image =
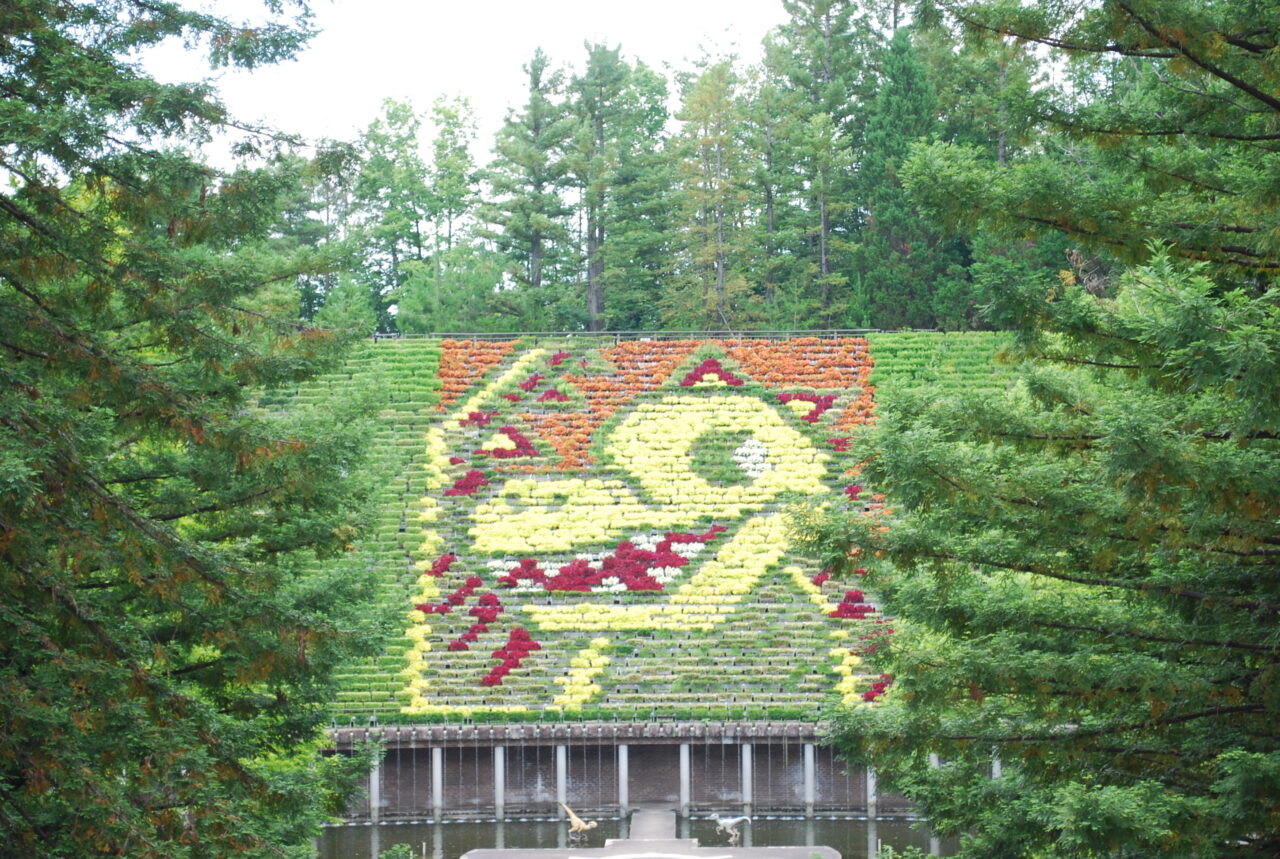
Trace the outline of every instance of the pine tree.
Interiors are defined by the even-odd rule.
[[[524,69],[527,76],[527,100],[521,114],[509,114],[495,141],[495,158],[484,174],[493,196],[481,210],[480,217],[495,228],[484,232],[512,262],[514,279],[534,293],[537,306],[550,308],[559,303],[559,296],[542,296],[545,287],[559,293],[572,272],[569,261],[572,256],[568,219],[572,210],[563,198],[567,173],[565,151],[574,127],[563,103],[563,72],[551,69],[549,58],[539,49]]]
[[[382,115],[373,121],[362,135],[360,142],[363,163],[354,190],[357,223],[365,248],[365,261],[360,271],[379,319],[379,331],[394,331],[394,321],[389,309],[404,278],[402,263],[407,260],[422,261],[430,256],[437,210],[431,195],[429,171],[419,152],[421,121],[411,104],[385,99],[382,106]]]
[[[677,327],[723,329],[739,328],[747,312],[742,303],[747,290],[745,232],[749,157],[739,138],[742,108],[738,99],[738,79],[729,60],[710,63],[686,84],[681,108],[675,116],[683,124],[671,147],[677,160],[677,200],[680,206],[681,268],[669,282],[664,299],[668,317]]]
[[[752,166],[747,186],[750,265],[748,281],[756,292],[759,314],[768,326],[799,329],[815,316],[803,293],[798,268],[803,255],[802,175],[795,149],[801,137],[795,127],[800,122],[799,95],[765,65],[751,71],[749,87],[743,98],[741,133]]]
[[[849,309],[849,322],[857,326],[894,327],[933,327],[940,322],[964,325],[969,310],[963,297],[969,286],[963,270],[968,250],[960,240],[946,238],[938,225],[917,211],[904,191],[898,172],[914,140],[929,140],[937,130],[937,103],[924,66],[916,58],[909,30],[897,30],[881,62],[881,84],[868,112],[861,160],[858,166],[854,193],[864,217],[857,252],[857,274],[863,288]]]
[[[468,222],[476,201],[476,171],[470,148],[476,136],[475,122],[469,100],[463,97],[450,98],[441,96],[433,103],[431,114],[434,134],[432,140],[432,159],[429,171],[430,180],[427,204],[433,223],[433,253],[438,254],[453,247],[456,236]]]
[[[844,301],[842,290],[848,282],[849,261],[846,252],[857,224],[851,185],[860,130],[859,107],[867,102],[869,32],[857,5],[846,0],[783,0],[790,19],[766,42],[766,65],[772,74],[785,81],[799,97],[795,102],[794,121],[786,126],[794,136],[788,146],[800,167],[806,198],[803,202],[804,222],[798,227],[804,239],[797,288],[813,311],[801,327],[830,327]]]
[[[585,324],[589,331],[608,327],[655,327],[661,323],[658,311],[659,283],[669,268],[670,234],[670,166],[662,147],[665,138],[667,86],[664,78],[640,62],[633,67],[622,58],[621,49],[589,44],[586,68],[570,82],[571,103],[577,122],[567,162],[579,198],[577,202],[586,304]]]
[[[12,855],[161,857],[303,855],[320,822],[339,808],[349,765],[317,754],[333,670],[369,625],[366,576],[341,560],[358,524],[352,507],[366,488],[361,461],[364,436],[355,408],[335,401],[322,412],[266,410],[252,392],[278,395],[336,357],[337,337],[298,321],[295,281],[313,266],[308,254],[277,245],[281,172],[246,168],[224,176],[173,145],[179,135],[193,145],[230,120],[207,86],[157,83],[138,71],[134,52],[174,36],[206,45],[215,63],[248,67],[290,56],[306,39],[305,18],[241,26],[173,4],[14,1],[0,13],[6,38],[0,39],[0,167],[8,177],[0,199],[0,612],[0,834]],[[317,569],[317,554],[334,560]]]
[[[1046,146],[1021,152],[1001,168],[987,149],[918,145],[906,171],[913,196],[964,229],[1015,238],[1035,224],[1141,261],[1093,284],[1068,270],[1055,277],[1026,277],[1012,266],[992,273],[992,320],[1018,331],[1009,355],[1025,361],[1022,381],[1003,399],[930,391],[898,396],[863,443],[864,481],[888,492],[896,516],[866,525],[860,512],[841,517],[828,534],[832,559],[845,567],[861,565],[895,621],[875,659],[894,679],[882,702],[843,714],[836,731],[841,746],[876,766],[885,785],[906,791],[941,832],[959,834],[967,856],[1271,856],[1280,850],[1280,705],[1276,614],[1280,611],[1280,443],[1280,309],[1273,186],[1280,77],[1264,60],[1280,47],[1277,3],[1182,1],[1033,7],[1001,3],[945,3],[972,34],[1001,34],[1053,47],[1072,91],[1046,92],[1038,110],[1055,118]]]

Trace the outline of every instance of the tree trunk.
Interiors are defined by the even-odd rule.
[[[592,209],[587,212],[587,293],[588,331],[599,331],[603,329],[603,288],[602,279],[604,263],[601,251],[604,239],[604,231],[603,218],[598,210]]]

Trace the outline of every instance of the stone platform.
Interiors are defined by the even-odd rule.
[[[572,846],[550,849],[476,849],[463,854],[462,859],[841,859],[840,854],[831,847],[820,846],[770,847],[700,847],[697,839],[676,839],[676,814],[672,810],[640,809],[633,813],[630,825],[630,836],[625,839],[608,839],[603,848],[576,848]]]

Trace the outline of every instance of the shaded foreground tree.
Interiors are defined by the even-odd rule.
[[[1019,332],[1010,354],[1025,361],[1024,380],[1001,401],[903,396],[885,405],[876,427],[862,441],[865,482],[887,491],[897,513],[888,523],[841,513],[811,537],[844,567],[865,566],[867,584],[882,597],[897,634],[858,642],[894,680],[881,703],[843,713],[832,726],[835,742],[916,801],[938,830],[961,836],[966,856],[1272,856],[1280,852],[1280,294],[1275,286],[1280,74],[1275,67],[1280,9],[1275,2],[1136,2],[946,5],[974,33],[1010,35],[1066,51],[1078,103],[1047,104],[1061,135],[1059,144],[1001,167],[934,146],[916,150],[914,195],[962,228],[1059,228],[1134,262],[1112,281],[1085,285],[1068,271],[1058,279],[992,274],[992,320]]]
[[[0,10],[0,173],[0,410],[0,836],[13,855],[149,857],[306,854],[306,840],[341,799],[352,765],[318,755],[319,723],[331,691],[326,674],[355,647],[370,620],[363,577],[340,561],[315,568],[316,555],[340,555],[354,533],[361,427],[356,408],[327,405],[325,415],[256,409],[251,392],[291,384],[336,355],[336,338],[298,322],[294,281],[313,265],[306,257],[280,254],[267,231],[280,212],[281,171],[241,171],[221,177],[174,147],[229,124],[223,109],[203,85],[161,85],[121,58],[168,37],[207,42],[214,64],[249,66],[289,56],[306,39],[305,6],[294,17],[243,27],[172,3],[15,1]]]

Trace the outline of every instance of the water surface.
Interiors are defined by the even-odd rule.
[[[398,844],[408,844],[422,859],[458,859],[464,852],[479,848],[553,848],[567,846],[567,823],[553,820],[518,820],[503,822],[392,823],[328,827],[320,842],[320,859],[375,859],[378,853]],[[879,844],[897,849],[913,846],[930,851],[930,835],[922,822],[898,819],[872,821],[847,817],[790,818],[759,816],[743,827],[742,845],[764,846],[823,845],[835,848],[846,859],[871,859]],[[727,838],[717,831],[715,823],[699,817],[679,819],[676,832],[680,838],[696,838],[705,847],[728,846]],[[598,826],[575,846],[603,847],[606,839],[626,837],[626,821],[615,818],[598,820]],[[953,843],[932,844],[940,856],[954,853]]]

